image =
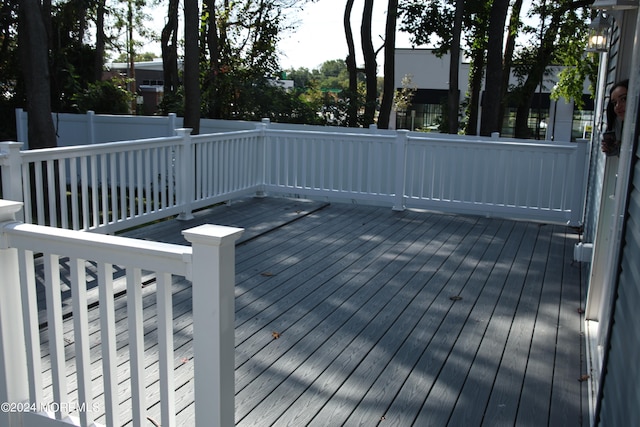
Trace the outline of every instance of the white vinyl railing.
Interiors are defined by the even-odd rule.
[[[26,425],[43,426],[92,425],[99,415],[108,426],[121,425],[120,412],[130,413],[133,426],[147,425],[146,397],[150,373],[145,371],[145,350],[142,290],[142,276],[155,280],[158,336],[157,357],[159,362],[156,375],[161,405],[161,426],[176,426],[176,405],[174,377],[175,360],[173,350],[172,282],[175,276],[185,276],[192,281],[193,346],[195,419],[198,426],[233,426],[234,408],[234,299],[235,243],[243,229],[205,225],[182,232],[193,247],[168,244],[27,224],[14,220],[22,203],[0,200],[0,332],[2,347],[0,370],[0,425],[10,427]],[[127,346],[117,345],[114,300],[114,266],[127,272],[124,278],[126,295]],[[37,265],[42,265],[46,302],[48,340],[45,344],[47,370],[43,365],[36,296]],[[68,348],[63,331],[61,276],[71,288],[73,317],[73,347]],[[99,319],[88,320],[87,282],[98,281],[99,295]],[[123,369],[117,361],[123,357],[130,362],[128,368],[128,385],[122,384]],[[125,409],[120,402],[124,386],[131,395]],[[99,357],[92,353],[92,344],[101,342]],[[99,328],[99,339],[90,337],[89,328]],[[52,391],[45,396],[43,390],[45,378]],[[92,366],[92,357],[102,361],[102,367]],[[68,273],[60,266],[63,258],[68,266]],[[71,412],[78,413],[76,418],[69,417]]]
[[[451,212],[579,224],[582,219],[586,180],[587,155],[586,142],[571,143],[460,137],[437,134],[420,134],[401,131],[393,133],[371,130],[365,133],[330,132],[270,129],[267,121],[255,129],[194,136],[186,129],[175,130],[179,136],[40,150],[20,151],[17,143],[0,143],[0,164],[2,171],[3,198],[25,202],[25,222],[109,233],[173,215],[190,219],[192,210],[257,192],[265,192],[386,205],[397,209],[412,207]]]

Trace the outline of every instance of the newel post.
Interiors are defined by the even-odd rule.
[[[86,113],[86,120],[88,144],[96,144],[96,140],[95,119],[95,112],[89,109]]]
[[[183,235],[192,245],[192,276],[194,379],[195,426],[232,427],[234,423],[234,345],[235,297],[234,293],[235,281],[235,243],[245,230],[238,228],[209,225],[203,225],[183,231]]]
[[[21,151],[22,143],[18,142],[0,142],[0,160],[2,177],[2,192],[4,199],[19,202],[23,202],[23,188],[21,168],[22,159],[21,158]],[[18,220],[24,220],[22,208],[16,214]]]
[[[405,199],[404,194],[405,190],[406,160],[406,153],[409,130],[398,130],[397,132],[395,156],[395,180],[394,178],[395,196],[393,210],[396,211],[403,211],[405,208]]]
[[[256,193],[256,197],[265,197],[266,194],[264,189],[267,181],[266,175],[267,167],[266,163],[267,159],[267,151],[268,147],[267,138],[267,130],[271,123],[270,118],[263,118],[260,123],[256,125],[256,129],[258,132],[257,152],[259,156],[258,161],[258,176],[260,179],[260,186]]]
[[[191,133],[192,129],[188,128],[175,129],[176,135],[182,138],[182,143],[179,149],[178,156],[176,164],[177,170],[175,170],[177,198],[179,205],[183,210],[177,217],[178,220],[188,220],[193,219],[191,204],[194,198],[194,169],[195,165],[194,158],[194,151],[191,139]]]
[[[29,402],[29,388],[27,370],[25,337],[23,323],[20,283],[17,250],[10,248],[4,230],[5,224],[15,222],[16,213],[22,209],[22,203],[0,199],[0,404],[5,404]],[[21,413],[4,409],[0,411],[0,425],[10,427],[22,426]]]
[[[588,139],[576,139],[577,144],[574,156],[574,187],[570,197],[572,198],[570,207],[571,209],[570,219],[568,223],[571,226],[578,226],[582,224],[585,205],[585,200],[587,188],[588,176],[588,155],[587,151],[588,143]]]

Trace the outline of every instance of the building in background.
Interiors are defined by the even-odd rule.
[[[410,108],[405,111],[393,111],[390,122],[393,128],[428,131],[438,131],[443,120],[443,112],[446,108],[449,84],[449,54],[437,57],[431,49],[395,49],[395,87],[401,90],[403,86],[403,80],[415,89]],[[565,141],[589,136],[593,119],[594,102],[588,90],[589,82],[585,82],[583,96],[584,110],[577,110],[573,102],[567,102],[562,99],[556,102],[550,98],[551,89],[557,82],[559,67],[555,67],[543,83],[542,88],[538,87],[533,99],[529,122],[532,138]],[[467,99],[470,63],[464,61],[460,62],[459,82],[461,106]],[[516,106],[507,106],[506,116],[501,133],[502,136],[513,136],[515,122]],[[513,76],[510,83],[515,85],[517,81]]]

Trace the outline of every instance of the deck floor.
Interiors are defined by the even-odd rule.
[[[205,222],[246,228],[236,250],[236,426],[335,426],[339,425],[386,426],[546,426],[588,425],[583,328],[584,287],[581,283],[580,266],[571,260],[578,236],[575,230],[564,226],[415,211],[395,212],[388,208],[276,198],[254,198],[198,212],[192,221],[171,220],[127,232],[128,236],[186,244],[179,231]],[[193,384],[189,283],[177,278],[174,288],[174,311],[177,415],[178,425],[193,425]],[[143,288],[149,416],[159,420],[157,377],[154,282]],[[117,298],[122,386],[122,418],[127,419],[126,297]],[[74,337],[70,320],[64,328],[70,345]],[[98,332],[95,328],[95,350],[99,348]],[[91,310],[90,319],[97,319],[97,310]],[[96,382],[100,371],[96,355]],[[41,338],[46,344],[46,327]]]

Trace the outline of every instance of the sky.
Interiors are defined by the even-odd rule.
[[[345,1],[333,0],[319,0],[315,3],[306,5],[303,11],[298,14],[299,23],[296,31],[283,36],[279,46],[281,63],[283,69],[304,67],[310,69],[318,68],[325,61],[337,59],[345,59],[348,53],[343,24]],[[378,49],[382,45],[385,25],[387,0],[375,0],[372,24],[372,30],[374,49]],[[363,0],[355,0],[352,12],[352,25],[358,65],[362,63],[360,40],[359,35],[363,4]],[[407,48],[411,47],[408,34],[398,33],[396,43],[396,48]],[[382,51],[378,55],[378,63],[382,64]]]
[[[304,10],[291,17],[296,26],[295,30],[282,34],[282,39],[279,44],[279,55],[282,69],[300,68],[317,69],[324,61],[347,58],[347,48],[343,24],[343,17],[346,0],[318,0],[304,6]],[[387,0],[374,0],[374,9],[372,21],[372,33],[374,49],[378,49],[382,44],[382,38],[385,26]],[[352,26],[358,66],[363,63],[360,44],[360,23],[364,0],[355,0],[352,12]],[[396,48],[411,47],[407,33],[397,33]],[[157,29],[158,35],[164,23],[164,14],[155,12],[151,14],[154,20],[153,24]],[[143,51],[150,52],[160,55],[160,44],[155,42],[144,46]],[[383,54],[381,51],[377,58],[380,71],[383,64]]]

